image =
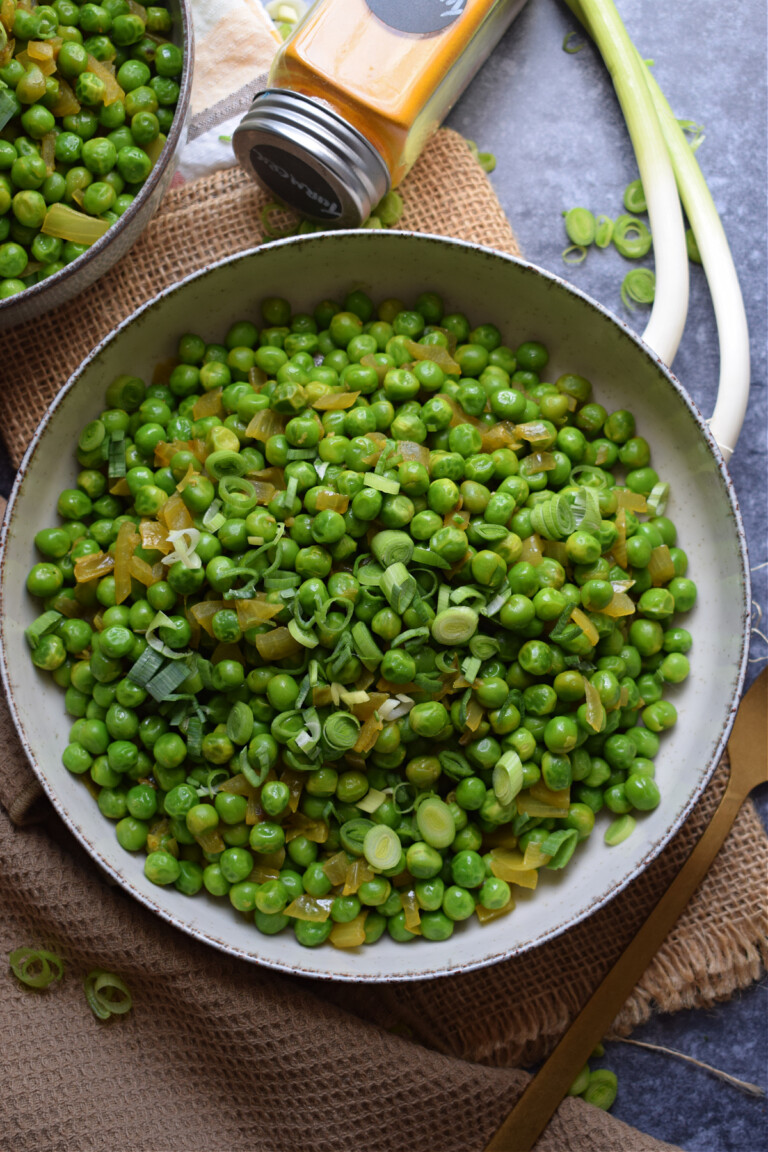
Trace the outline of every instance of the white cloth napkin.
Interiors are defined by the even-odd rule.
[[[235,164],[234,154],[228,139],[256,93],[265,86],[267,73],[281,38],[259,0],[193,0],[192,7],[195,42],[190,124],[187,143],[179,157],[178,172],[184,181]]]

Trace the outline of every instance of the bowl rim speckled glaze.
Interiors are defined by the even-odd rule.
[[[342,980],[371,981],[420,979],[479,968],[522,953],[557,936],[584,920],[623,891],[668,844],[701,796],[724,751],[738,705],[747,667],[750,616],[750,588],[746,541],[734,488],[719,450],[703,416],[676,377],[624,322],[597,302],[556,275],[520,259],[475,244],[427,234],[349,230],[289,238],[221,260],[167,288],[135,311],[91,352],[51,404],[26,453],[12,491],[0,541],[0,634],[3,642],[0,669],[15,725],[28,758],[57,812],[95,861],[131,894],[167,922],[229,954],[292,974]],[[595,332],[633,344],[652,365],[647,371],[660,374],[659,389],[671,389],[683,418],[693,421],[698,429],[697,453],[718,469],[712,480],[723,490],[725,508],[733,523],[733,570],[743,589],[738,609],[733,609],[734,657],[728,675],[729,696],[717,720],[712,755],[692,790],[665,829],[630,869],[616,878],[607,891],[541,933],[512,947],[497,946],[460,963],[442,951],[431,955],[429,948],[407,949],[416,962],[397,971],[359,972],[334,949],[338,962],[314,967],[312,959],[318,953],[295,946],[288,959],[258,954],[192,922],[169,907],[162,888],[141,891],[139,882],[105,859],[104,850],[88,838],[39,765],[14,692],[14,677],[8,661],[8,577],[7,565],[16,508],[31,465],[56,426],[56,414],[83,376],[96,369],[104,352],[134,324],[149,326],[163,310],[164,302],[195,285],[210,288],[239,265],[258,282],[259,262],[281,261],[280,251],[296,251],[296,260],[309,252],[319,268],[328,270],[325,284],[312,294],[317,299],[335,278],[333,245],[341,253],[345,243],[358,259],[367,251],[373,257],[401,253],[413,260],[425,258],[467,260],[467,272],[484,260],[513,266],[512,280],[539,287],[545,298],[565,292],[578,301],[580,310],[593,316]],[[461,299],[461,287],[449,294]],[[256,946],[264,939],[255,932]],[[434,245],[445,251],[436,255]]]

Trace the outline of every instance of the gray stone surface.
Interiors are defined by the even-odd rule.
[[[620,212],[624,186],[637,175],[631,144],[607,73],[591,43],[572,56],[561,49],[565,34],[579,26],[563,2],[530,0],[452,113],[447,123],[498,156],[493,183],[527,258],[566,278],[643,331],[645,312],[626,313],[620,299],[620,285],[628,265],[616,252],[591,250],[583,265],[567,268],[560,255],[567,242],[560,212],[578,205],[614,216]],[[768,416],[766,406],[766,268],[768,264],[766,192],[766,17],[764,0],[656,0],[620,0],[618,7],[639,50],[655,62],[654,73],[677,115],[703,123],[707,135],[697,154],[728,233],[747,306],[751,337],[752,387],[749,412],[731,467],[747,532],[753,575],[753,599],[768,612],[768,527]],[[752,1100],[699,1069],[660,1054],[617,1043],[609,1045],[601,1064],[618,1072],[620,1091],[612,1113],[643,1130],[692,1152],[764,1152],[768,1147],[766,1101]],[[768,1086],[768,986],[764,982],[712,1011],[689,1011],[654,1019],[633,1037],[673,1048],[748,1080]],[[692,268],[689,319],[673,368],[704,414],[712,413],[718,380],[718,350],[714,318],[703,270]],[[750,681],[768,657],[768,646],[755,635],[751,652]],[[768,790],[762,788],[759,803],[764,820],[768,820]]]
[[[572,56],[562,51],[563,38],[577,23],[559,0],[529,0],[526,7],[453,112],[448,123],[497,155],[498,165],[492,179],[527,258],[562,275],[622,316],[619,287],[627,266],[614,251],[592,252],[582,266],[565,268],[560,257],[566,242],[560,212],[577,204],[611,215],[619,214],[624,186],[636,173],[632,151],[609,78],[590,44]],[[619,8],[640,51],[655,61],[655,74],[677,114],[705,124],[706,138],[698,154],[731,242],[749,314],[753,366],[750,410],[731,468],[747,530],[753,573],[754,601],[768,610],[768,532],[768,418],[766,406],[766,270],[768,266],[766,194],[766,14],[764,0],[621,0]],[[618,1072],[621,1090],[613,1114],[649,1133],[695,1152],[764,1152],[768,1147],[766,1101],[752,1100],[703,1071],[662,1055],[612,1043],[600,1063]],[[674,1048],[745,1079],[768,1086],[768,986],[763,983],[715,1009],[655,1018],[634,1037]],[[689,319],[674,369],[705,415],[712,414],[718,375],[717,338],[703,270],[693,268]],[[4,453],[0,452],[0,492],[7,495],[14,474]],[[765,662],[768,646],[755,636],[750,679]],[[758,798],[764,819],[768,818],[768,793]],[[641,330],[645,320],[639,311],[633,319]]]

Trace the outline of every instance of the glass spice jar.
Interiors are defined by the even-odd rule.
[[[276,54],[266,90],[258,94],[234,134],[233,145],[241,167],[284,202],[309,217],[339,227],[359,227],[386,192],[398,185],[526,0],[318,0]]]

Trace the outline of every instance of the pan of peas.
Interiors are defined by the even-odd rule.
[[[172,178],[176,153],[184,138],[191,82],[192,29],[186,0],[162,0],[146,7],[123,0],[104,0],[103,4],[65,0],[33,6],[23,0],[4,0],[0,14],[0,329],[17,325],[69,300],[91,284],[127,252],[149,222]]]
[[[168,290],[127,320],[92,355],[56,399],[23,463],[4,529],[2,567],[3,676],[23,746],[57,810],[103,869],[167,921],[232,954],[292,972],[342,979],[409,979],[469,969],[523,951],[565,930],[620,893],[665,844],[703,791],[724,748],[744,671],[749,593],[743,533],[727,473],[705,424],[678,382],[619,320],[557,278],[502,254],[441,238],[362,231],[292,239],[224,261]]]

